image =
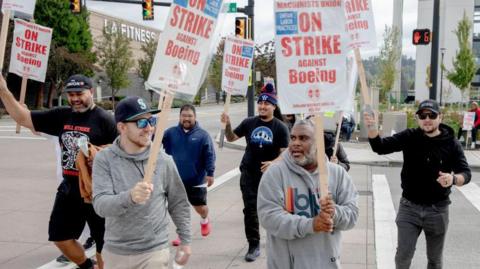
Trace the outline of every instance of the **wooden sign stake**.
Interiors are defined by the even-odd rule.
[[[150,149],[150,152],[145,173],[143,180],[144,182],[151,183],[155,168],[156,168],[157,161],[161,146],[164,133],[171,110],[171,107],[173,102],[174,96],[171,91],[167,90],[163,103],[162,110],[158,115],[157,124],[155,132],[155,136]],[[160,98],[163,98],[160,95],[159,103],[161,103],[162,101]]]
[[[27,75],[24,75],[22,78],[21,86],[21,90],[20,94],[19,103],[22,105],[26,104],[25,103],[26,90],[28,79]],[[21,129],[21,125],[17,123],[16,126],[16,133],[19,134]]]
[[[319,114],[314,116],[315,120],[315,130],[316,140],[317,156],[317,160],[319,172],[319,179],[320,197],[323,198],[327,197],[329,192],[328,189],[328,174],[326,164],[325,155],[324,136],[323,115]]]
[[[226,123],[222,123],[221,131],[219,139],[219,147],[220,149],[223,148],[224,144],[225,131],[226,127]],[[225,100],[224,109],[224,113],[227,114],[229,113],[230,104],[231,100],[231,93],[227,91],[227,95]]]

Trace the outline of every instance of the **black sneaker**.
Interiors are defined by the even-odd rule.
[[[56,262],[64,264],[66,264],[70,263],[70,261],[66,256],[62,255],[56,258]]]
[[[248,262],[252,262],[256,260],[259,257],[260,253],[260,249],[259,244],[255,244],[255,245],[250,244],[249,247],[248,251],[245,256],[245,260]]]
[[[83,247],[86,251],[87,250],[93,247],[94,245],[95,247],[95,242],[93,238],[91,237],[89,237],[85,242],[83,245]]]

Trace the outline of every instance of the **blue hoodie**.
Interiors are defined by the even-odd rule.
[[[215,168],[215,153],[213,143],[208,133],[200,127],[197,121],[195,125],[190,131],[185,132],[180,124],[174,127],[167,129],[164,135],[162,142],[166,153],[172,156],[175,162],[180,175],[185,186],[195,186],[203,184],[205,181],[205,176],[213,176]]]

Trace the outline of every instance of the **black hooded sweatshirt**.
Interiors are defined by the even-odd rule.
[[[444,188],[436,181],[439,176],[439,172],[450,173],[452,172],[456,174],[462,173],[465,179],[465,185],[471,180],[471,172],[460,144],[454,137],[453,129],[446,125],[440,124],[439,128],[441,132],[438,136],[430,137],[426,136],[421,128],[407,129],[390,137],[382,138],[378,136],[369,140],[371,146],[373,151],[379,154],[388,154],[394,152],[402,151],[404,160],[401,175],[402,196],[412,202],[417,204],[426,205],[446,205],[450,203],[449,196],[451,192],[450,187]]]

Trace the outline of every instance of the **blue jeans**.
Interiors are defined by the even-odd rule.
[[[423,230],[425,234],[428,263],[427,269],[442,269],[443,249],[445,240],[445,236],[448,228],[449,218],[449,206],[421,205],[415,204],[404,198],[401,197],[399,209],[396,220],[398,231],[397,251],[395,257],[396,269],[406,269],[410,268],[411,261],[414,255],[415,250],[418,237]]]

